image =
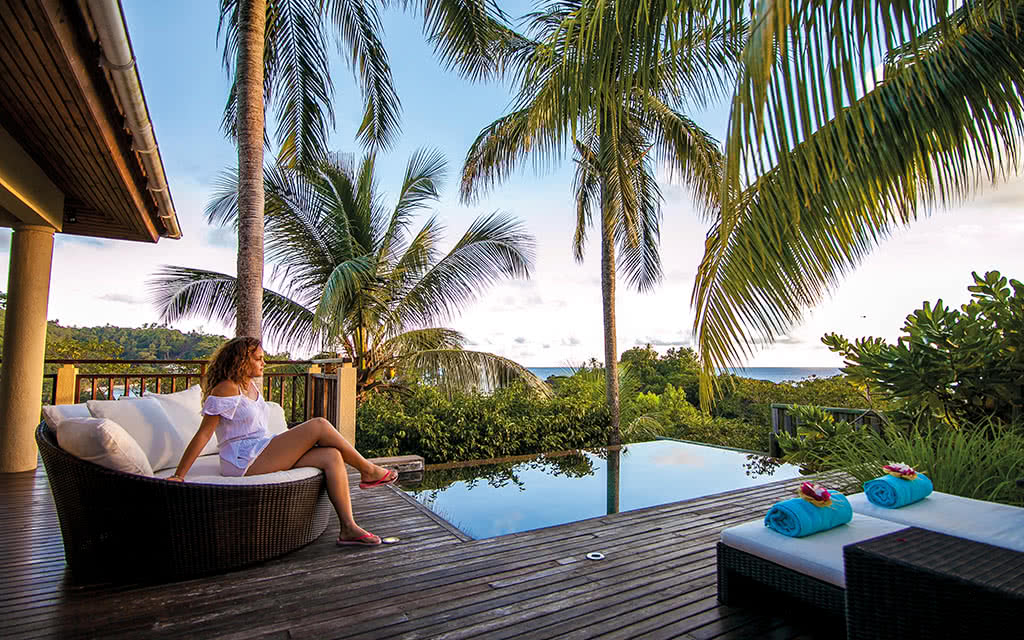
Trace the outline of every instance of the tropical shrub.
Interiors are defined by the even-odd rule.
[[[864,429],[854,437],[840,437],[830,441],[829,465],[849,472],[861,483],[881,475],[881,465],[893,462],[903,462],[926,474],[933,482],[935,490],[966,497],[1024,506],[1024,491],[1015,486],[1016,480],[1024,475],[1024,435],[990,419],[972,429],[951,429],[946,425],[936,425],[924,420],[906,433],[895,431],[882,437]]]
[[[607,408],[583,395],[575,394],[547,398],[518,385],[499,389],[490,394],[454,391],[446,394],[433,387],[414,385],[407,394],[373,394],[357,409],[358,443],[367,456],[420,455],[429,463],[484,459],[600,446],[604,444],[608,421]]]
[[[854,440],[867,434],[854,434],[855,426],[848,422],[835,420],[834,415],[820,407],[812,406],[794,405],[788,410],[797,422],[797,434],[792,435],[782,430],[777,436],[779,445],[783,452],[783,457],[786,462],[799,465],[809,471],[815,472],[832,468],[837,464],[832,460],[836,439]]]
[[[843,372],[855,382],[864,384],[872,395],[893,401],[899,409],[911,415],[925,415],[939,418],[953,425],[963,426],[987,424],[990,419],[1006,424],[1020,420],[1024,396],[1024,284],[1016,280],[1009,280],[992,270],[981,277],[973,273],[972,299],[958,310],[949,308],[939,299],[934,305],[927,303],[907,317],[902,335],[893,346],[877,338],[863,338],[852,343],[837,334],[825,335],[823,342],[848,361]]]

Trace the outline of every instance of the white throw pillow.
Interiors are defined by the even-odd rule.
[[[177,429],[188,434],[187,444],[196,433],[202,420],[202,393],[200,385],[195,385],[183,391],[167,394],[160,394],[150,393],[143,397],[157,399]],[[207,455],[217,453],[217,439],[213,434],[199,455]]]
[[[51,430],[57,432],[57,424],[62,420],[70,418],[85,418],[92,417],[85,402],[80,404],[62,405],[46,405],[42,407],[42,412],[44,420]]]
[[[276,402],[267,402],[268,410],[268,432],[272,435],[278,435],[287,431],[287,422],[283,407]]]
[[[172,421],[158,400],[150,397],[142,397],[108,401],[91,400],[86,403],[90,412],[94,417],[110,419],[120,425],[134,438],[145,453],[153,469],[161,469],[177,464],[191,438],[185,427],[179,429]]]
[[[133,437],[114,421],[105,418],[85,417],[72,417],[59,421],[55,430],[58,442],[62,449],[83,460],[89,461],[107,468],[128,473],[152,476],[153,470],[145,453]]]

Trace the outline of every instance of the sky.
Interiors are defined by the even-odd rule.
[[[386,44],[402,109],[402,134],[395,148],[377,158],[383,193],[396,194],[407,159],[417,148],[436,148],[447,156],[449,177],[435,212],[446,225],[448,243],[453,243],[478,216],[501,210],[522,220],[537,242],[537,260],[530,280],[500,283],[488,289],[450,325],[466,334],[470,348],[496,353],[532,367],[573,366],[604,355],[598,248],[595,229],[583,264],[573,262],[571,247],[575,218],[572,202],[572,160],[568,157],[550,171],[539,173],[529,164],[470,207],[459,204],[457,179],[467,149],[482,128],[508,111],[511,88],[497,84],[473,84],[442,68],[425,41],[418,20],[393,9],[381,13]],[[236,163],[236,151],[219,129],[229,84],[217,39],[217,3],[209,0],[121,0],[183,237],[179,240],[162,239],[157,245],[56,234],[48,316],[66,326],[138,326],[161,321],[145,284],[162,265],[190,266],[234,274],[236,238],[232,230],[208,225],[203,212],[219,173]],[[851,338],[872,335],[895,341],[906,316],[927,300],[959,305],[968,300],[972,272],[997,271],[1024,280],[1024,183],[1018,180],[986,191],[957,209],[937,212],[886,239],[822,304],[808,312],[803,323],[747,361],[746,366],[841,366],[841,359],[819,342],[824,333],[837,332]],[[698,219],[686,188],[665,181],[660,245],[665,279],[652,293],[639,294],[618,286],[616,314],[619,351],[648,344],[663,352],[671,347],[693,346],[691,293],[709,222]],[[336,126],[331,139],[331,150],[362,154],[354,135],[362,116],[358,87],[343,58],[334,56]],[[711,108],[687,110],[694,120],[721,140],[726,134],[727,100]],[[233,328],[192,319],[171,327],[231,335]],[[530,10],[527,2],[500,3],[514,17]],[[0,253],[9,254],[10,230],[0,231]],[[9,256],[0,254],[0,270],[7,270]]]

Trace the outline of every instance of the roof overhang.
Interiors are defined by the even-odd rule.
[[[22,0],[0,3],[0,225],[47,224],[60,232],[77,235],[154,242],[161,237],[178,238],[181,234],[141,88],[119,0]]]

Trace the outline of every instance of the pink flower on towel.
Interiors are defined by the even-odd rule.
[[[900,462],[901,463],[893,463],[883,466],[883,470],[890,475],[904,479],[911,480],[916,479],[917,475],[917,471],[915,469],[904,463]]]
[[[799,496],[816,506],[823,507],[830,506],[832,502],[830,493],[825,487],[811,482],[804,482],[797,490]]]

